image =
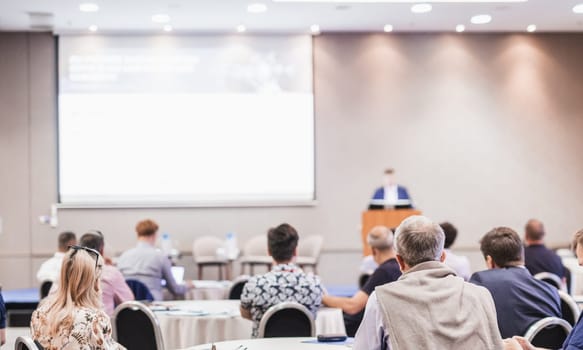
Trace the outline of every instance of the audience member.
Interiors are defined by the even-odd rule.
[[[101,283],[102,299],[105,312],[110,316],[112,316],[116,306],[126,301],[134,300],[133,294],[126,282],[124,277],[117,268],[109,264],[105,261],[102,271],[100,283]],[[96,250],[103,256],[104,244],[104,237],[100,232],[96,231],[84,234],[80,239],[80,245]]]
[[[507,338],[516,335],[524,335],[531,324],[543,318],[552,316],[561,317],[560,299],[556,288],[544,282],[535,279],[523,265],[523,247],[519,235],[512,229],[505,227],[497,227],[487,233],[481,240],[480,249],[485,259],[488,270],[474,273],[471,278],[471,282],[484,287],[490,291],[496,307],[498,324],[502,337]]]
[[[109,318],[101,308],[101,302],[99,284],[99,276],[101,272],[103,261],[98,252],[86,247],[73,246],[65,256],[62,265],[58,290],[44,299],[33,313],[31,321],[31,329],[32,337],[46,350],[61,349],[126,349],[114,341],[111,335],[112,329]]]
[[[578,350],[583,349],[583,322],[581,317],[572,330],[563,344],[562,349],[565,350]],[[577,257],[579,265],[583,267],[583,228],[575,234],[573,241],[572,247]],[[542,350],[544,349],[535,347],[523,337],[515,336],[514,339],[518,340],[523,350]]]
[[[6,324],[6,318],[7,314],[5,304],[1,292],[0,295],[0,346],[4,345],[6,341],[6,330],[5,332]]]
[[[306,274],[292,261],[297,254],[297,246],[299,238],[297,231],[290,225],[284,223],[275,228],[271,228],[268,232],[268,252],[275,262],[271,271],[265,274],[251,277],[244,286],[241,297],[241,304],[240,308],[242,316],[253,321],[253,327],[252,336],[257,338],[259,321],[268,308],[279,303],[290,301],[297,302],[307,307],[312,313],[314,318],[321,303],[322,295],[322,289],[319,278],[311,274]]]
[[[76,244],[76,237],[74,233],[69,231],[66,231],[59,234],[58,239],[58,251],[48,260],[42,263],[40,268],[37,273],[37,279],[40,283],[47,281],[54,282],[58,280],[60,274],[62,261],[64,256],[67,251],[69,246]]]
[[[565,278],[565,269],[559,256],[553,251],[547,248],[544,244],[545,229],[543,224],[541,221],[534,219],[530,219],[525,226],[525,246],[524,253],[525,265],[532,275],[535,275],[542,272],[549,272],[554,274],[561,278]]]
[[[397,281],[377,287],[368,300],[363,320],[355,338],[353,350],[376,350],[389,348],[403,350],[433,349],[464,350],[468,349],[479,350],[503,349],[503,343],[497,326],[495,308],[490,293],[484,288],[466,282],[449,267],[443,263],[445,259],[444,247],[445,235],[439,225],[422,216],[413,216],[404,220],[396,230],[395,241],[398,262],[403,274]]]
[[[452,268],[456,272],[458,276],[462,277],[465,281],[469,280],[471,272],[470,263],[467,257],[463,256],[455,255],[450,249],[457,237],[458,232],[456,227],[452,224],[448,222],[444,222],[439,224],[444,232],[445,236],[445,241],[444,245],[446,254],[445,264]]]
[[[402,275],[396,259],[396,255],[393,246],[393,233],[389,228],[382,226],[376,226],[368,233],[367,242],[371,248],[373,257],[378,267],[360,290],[350,298],[344,297],[336,297],[325,294],[322,299],[324,305],[332,307],[341,308],[344,313],[344,319],[346,330],[348,336],[354,336],[362,320],[364,309],[368,300],[369,296],[374,290],[378,286],[395,281]]]
[[[155,300],[163,300],[162,280],[166,280],[166,286],[173,295],[178,296],[184,295],[187,290],[192,287],[191,281],[184,285],[176,282],[171,272],[171,260],[159,250],[154,247],[157,239],[158,226],[153,220],[144,220],[137,223],[136,229],[138,240],[137,246],[123,253],[118,259],[117,266],[126,279],[132,279],[142,282],[148,288]]]

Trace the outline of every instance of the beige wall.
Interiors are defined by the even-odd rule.
[[[190,250],[193,238],[202,234],[222,235],[229,231],[237,232],[241,241],[285,220],[297,227],[301,235],[322,234],[326,239],[320,272],[326,283],[351,283],[356,279],[360,248],[359,234],[360,214],[374,188],[380,183],[382,170],[388,166],[396,167],[401,184],[407,185],[418,207],[435,220],[450,220],[460,228],[459,247],[473,256],[473,268],[483,268],[476,250],[479,237],[494,225],[507,225],[520,230],[527,218],[538,217],[546,223],[551,244],[567,243],[572,232],[583,226],[583,163],[579,152],[583,149],[583,98],[583,34],[500,35],[454,34],[338,34],[317,36],[314,45],[316,112],[316,180],[318,203],[317,207],[268,208],[97,209],[61,209],[58,230],[39,224],[37,216],[49,214],[50,204],[56,201],[56,88],[54,39],[48,34],[0,33],[0,215],[3,219],[3,232],[0,236],[0,281],[6,289],[34,285],[32,275],[43,255],[52,253],[59,230],[98,228],[105,232],[110,251],[120,251],[134,244],[133,223],[146,216],[156,219],[185,252]]]

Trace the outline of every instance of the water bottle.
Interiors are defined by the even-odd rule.
[[[239,253],[236,234],[234,232],[230,232],[226,234],[225,246],[225,250],[227,258],[231,260],[235,260],[237,257]]]
[[[162,236],[161,247],[162,251],[165,255],[170,256],[172,252],[172,243],[170,237],[171,236],[167,233],[163,233]]]

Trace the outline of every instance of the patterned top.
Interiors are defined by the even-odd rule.
[[[243,309],[250,310],[253,322],[253,329],[252,336],[257,338],[259,321],[265,312],[272,306],[283,302],[290,301],[298,302],[308,308],[315,318],[317,310],[321,304],[322,294],[322,289],[319,277],[309,274],[305,274],[296,264],[281,264],[274,266],[272,270],[266,274],[251,277],[244,287],[241,296],[241,306]]]
[[[38,309],[34,311],[31,321],[31,328],[32,338],[36,340],[42,345],[45,350],[124,350],[126,349],[112,339],[112,330],[109,318],[102,310],[96,310],[88,308],[76,308],[74,312],[74,317],[72,325],[70,329],[61,329],[59,336],[52,338],[48,334],[51,321],[47,319],[46,315],[49,304],[44,302]]]

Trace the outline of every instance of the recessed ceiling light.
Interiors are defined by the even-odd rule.
[[[247,11],[250,13],[262,13],[267,11],[267,7],[265,4],[261,3],[252,3],[247,6]]]
[[[465,25],[461,24],[457,24],[455,28],[456,32],[460,33],[465,31]]]
[[[96,25],[90,25],[88,29],[90,30],[88,31],[95,32],[98,30],[98,26]]]
[[[238,25],[236,28],[237,32],[242,33],[246,31],[246,27],[243,25]]]
[[[583,14],[583,3],[579,4],[578,4],[573,7],[572,11],[577,14]]]
[[[415,4],[411,7],[411,11],[414,13],[420,14],[423,13],[427,13],[431,11],[432,9],[432,5],[427,3],[424,3],[420,4]]]
[[[393,30],[393,26],[391,24],[388,24],[384,25],[384,29],[383,27],[384,32],[392,32]]]
[[[535,26],[537,25],[532,24],[528,25],[526,30],[531,33],[536,31],[537,27]]]
[[[156,23],[168,23],[170,20],[170,16],[166,14],[156,14],[152,16],[151,20]]]
[[[479,14],[481,15],[476,15],[471,18],[471,23],[476,24],[486,24],[491,22],[492,21],[492,17],[490,15],[484,14]]]
[[[166,32],[170,32],[173,31],[173,27],[171,25],[167,24],[163,26],[163,30]]]
[[[320,29],[319,25],[318,25],[315,24],[310,26],[310,30],[312,33],[313,34],[318,35],[316,34],[320,34]]]
[[[85,12],[96,12],[99,10],[99,6],[97,4],[93,3],[83,3],[79,5],[79,7],[80,11]]]

